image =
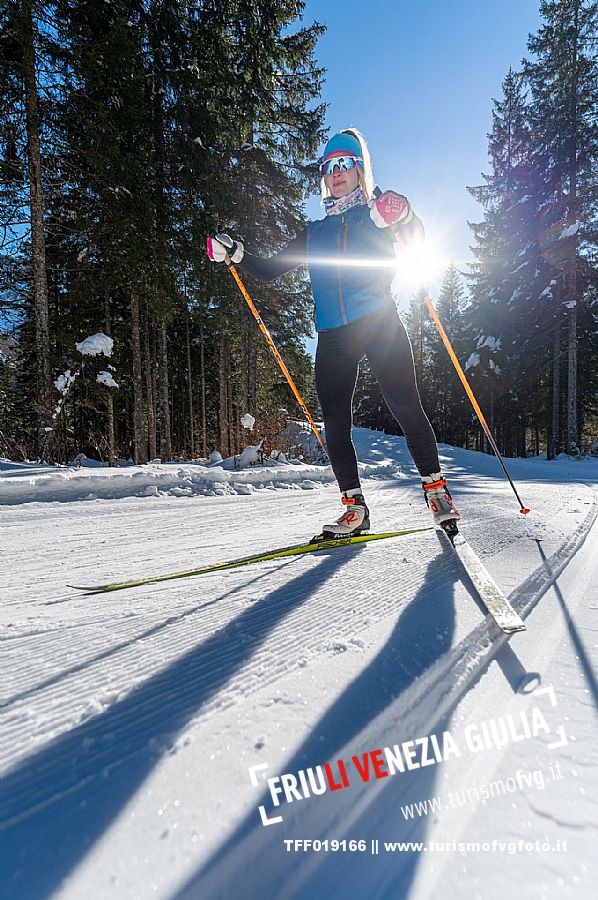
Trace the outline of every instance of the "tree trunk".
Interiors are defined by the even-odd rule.
[[[190,315],[187,307],[185,315],[186,325],[187,378],[187,389],[189,413],[189,427],[190,449],[191,459],[195,454],[194,430],[195,428],[194,422],[193,399],[193,385],[192,364],[190,334]]]
[[[132,362],[133,382],[133,457],[135,464],[147,464],[147,451],[144,430],[144,418],[142,380],[142,365],[140,331],[140,320],[139,301],[136,292],[132,290],[131,295]]]
[[[156,240],[155,245],[155,262],[157,274],[157,282],[156,286],[158,307],[163,310],[166,306],[166,233],[165,228],[167,217],[165,194],[166,168],[165,164],[166,146],[163,101],[163,76],[165,63],[161,37],[162,22],[160,18],[161,4],[156,1],[151,8],[150,40],[153,59],[153,89],[152,98],[154,153],[154,199]],[[160,454],[163,461],[172,458],[171,416],[168,371],[167,334],[166,322],[162,321],[159,330],[160,404],[161,408]]]
[[[201,407],[202,429],[202,455],[205,459],[208,453],[207,446],[207,425],[206,402],[205,358],[204,335],[203,325],[201,325],[200,336],[200,368],[201,390]]]
[[[236,417],[233,402],[231,386],[229,380],[228,389],[228,412],[229,434],[229,445],[231,454],[234,454],[238,452],[238,444],[236,432]]]
[[[249,405],[249,352],[250,336],[248,332],[248,328],[246,318],[244,318],[240,336],[241,362],[241,405],[244,413],[251,412]]]
[[[155,453],[155,457],[158,457],[158,439],[160,428],[158,405],[158,387],[157,383],[158,375],[158,353],[156,327],[152,325],[150,333],[150,381],[151,385],[153,414],[156,431],[156,444],[154,448]]]
[[[553,343],[553,366],[552,389],[552,419],[550,444],[548,458],[553,459],[557,456],[560,450],[560,317],[558,316],[554,326]]]
[[[150,331],[152,327],[146,305],[145,321],[144,324],[144,376],[146,392],[147,418],[149,453],[149,458],[154,460],[157,456],[155,393],[154,375],[153,371],[155,362],[155,351],[152,353],[152,347],[150,343]]]
[[[167,335],[167,327],[165,322],[161,322],[158,333],[159,343],[158,351],[159,355],[160,381],[161,416],[160,455],[163,461],[169,460],[172,456],[169,391],[168,368]]]
[[[253,412],[252,414],[257,418],[258,414],[257,401],[257,357],[258,351],[256,341],[254,335],[249,347],[249,382],[248,387],[249,403]]]
[[[51,442],[52,410],[52,382],[50,368],[49,314],[44,223],[44,203],[41,172],[41,158],[37,88],[35,72],[36,60],[33,31],[32,0],[23,0],[23,74],[25,90],[25,102],[30,205],[33,286],[33,301],[35,320],[35,335],[37,390],[36,408],[37,420],[38,451],[41,458],[50,459],[52,455]]]
[[[572,300],[568,311],[569,315],[568,320],[568,386],[567,409],[567,453],[572,454],[578,454],[577,443],[578,438],[577,429],[577,316],[576,301]]]
[[[568,240],[572,241],[567,274],[568,339],[568,385],[567,408],[567,453],[577,454],[578,429],[577,424],[577,237],[574,233]],[[575,226],[577,219],[577,165],[578,74],[579,1],[575,0],[574,9],[574,26],[573,33],[575,44],[571,55],[572,69],[570,80],[570,118],[571,134],[569,146],[569,189],[568,222],[569,226]]]
[[[219,415],[220,437],[220,452],[224,459],[230,456],[228,410],[228,349],[225,340],[221,336],[220,345],[219,374]]]
[[[53,461],[67,462],[67,414],[62,414],[53,421],[52,446],[52,457]],[[60,323],[62,315],[61,311],[60,294],[59,270],[57,265],[53,270],[48,267],[48,290],[50,314],[56,323]],[[60,328],[58,328],[53,336],[54,349],[57,359],[63,359],[64,351],[60,334]],[[66,403],[64,412],[66,413]]]
[[[177,377],[171,373],[170,383],[171,413],[171,439],[173,452],[185,445],[185,393],[183,381],[184,375]]]
[[[527,456],[526,426],[523,423],[519,422],[516,429],[516,456],[524,458]]]
[[[113,467],[116,456],[115,432],[114,419],[114,400],[111,392],[112,388],[107,388],[108,395],[106,403],[107,413],[107,433],[108,455],[108,463],[109,467]],[[104,325],[106,335],[111,337],[111,327],[110,298],[109,294],[106,294],[104,304],[104,316],[105,320]]]

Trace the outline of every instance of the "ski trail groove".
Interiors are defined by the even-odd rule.
[[[293,570],[296,576],[291,585],[274,585],[274,593],[285,591],[273,606],[260,588],[246,586],[240,574],[244,610],[258,613],[239,624],[239,602],[224,602],[201,619],[202,606],[183,612],[184,622],[170,620],[156,635],[131,635],[131,645],[111,654],[108,672],[102,659],[66,678],[58,689],[53,684],[34,693],[25,707],[18,703],[8,716],[4,733],[6,762],[14,771],[7,798],[8,820],[22,819],[93,778],[96,772],[119,765],[147,747],[139,743],[140,734],[159,734],[162,746],[175,743],[179,720],[184,720],[184,728],[219,709],[225,709],[321,653],[322,633],[330,634],[330,641],[350,639],[370,623],[399,612],[422,584],[422,569],[407,568],[397,592],[397,558],[378,547],[379,553],[351,553],[335,571],[334,554],[325,565],[333,566],[323,593],[303,587],[299,581],[318,568],[320,560],[301,560]],[[432,727],[467,689],[506,638],[497,634],[493,622],[483,621],[401,695],[401,715],[413,732]],[[571,537],[510,596],[519,612],[530,610],[584,540],[597,512],[595,498],[590,512]],[[354,582],[363,585],[374,561],[378,577],[375,591],[360,590],[358,602],[347,606],[344,590],[348,573]],[[29,764],[36,755],[35,747],[24,746],[23,737],[37,717],[36,744],[53,743],[57,752],[47,754],[41,768]],[[456,574],[460,566],[446,562],[426,582],[426,589],[433,590],[445,581],[448,564]],[[136,705],[136,688],[142,686],[143,700]],[[434,715],[422,721],[422,710],[434,710]],[[81,748],[74,767],[71,757],[76,746]],[[301,655],[297,655],[297,634],[301,634]],[[189,708],[189,696],[200,709],[195,711]],[[68,655],[69,636],[65,636],[63,650]],[[428,560],[430,555],[418,545],[420,555]],[[436,540],[434,535],[420,537],[422,542]],[[176,677],[168,673],[169,664],[176,668]],[[184,695],[180,697],[180,679],[185,683]],[[454,684],[447,688],[448,674]],[[97,684],[105,688],[98,695]]]
[[[439,659],[374,720],[350,739],[353,747],[392,746],[397,740],[397,722],[403,735],[431,735],[475,684],[494,656],[509,641],[509,636],[499,631],[491,618],[487,618]],[[351,802],[322,805],[294,804],[285,810],[285,820],[292,833],[322,839],[361,833],[357,823],[367,821],[375,823],[384,812],[382,797],[387,783],[383,780],[368,784],[352,783]],[[510,595],[509,599],[519,612],[529,613],[582,546],[596,520],[598,509],[598,498],[594,498],[591,509],[572,535]],[[197,891],[227,882],[220,870],[221,865],[229,872],[244,871],[258,855],[267,858],[272,849],[268,843],[278,841],[276,835],[258,825],[244,833],[208,873],[204,884],[203,873],[176,896],[181,900],[192,900]],[[291,900],[308,896],[304,888],[318,882],[320,870],[324,871],[329,861],[324,854],[290,854],[282,874],[275,873],[267,883],[267,890],[279,900]],[[401,782],[393,794],[393,808],[409,800],[409,785],[405,789],[406,796],[401,796],[402,786]],[[383,881],[380,893],[372,887],[371,896],[388,897],[389,886],[381,871]],[[352,751],[347,745],[335,749],[335,758],[349,758]],[[418,819],[402,822],[403,828],[417,827]],[[256,798],[253,805],[267,801],[266,797]],[[400,839],[410,841],[409,833],[403,832]],[[279,771],[288,771],[283,764]],[[379,813],[371,813],[375,806]]]
[[[188,712],[189,697],[194,697],[201,710],[188,716],[185,727],[275,682],[291,670],[304,665],[321,652],[322,634],[329,633],[337,640],[348,640],[370,623],[400,610],[421,581],[422,574],[418,569],[405,578],[398,594],[389,577],[385,589],[360,593],[360,602],[349,607],[337,603],[346,577],[336,571],[328,581],[325,598],[314,591],[303,604],[304,587],[284,588],[284,598],[270,609],[267,598],[250,625],[241,627],[235,618],[225,624],[217,623],[217,614],[206,622],[196,621],[201,609],[189,612],[186,632],[177,625],[155,636],[134,641],[131,647],[110,657],[109,673],[105,672],[103,660],[57,686],[53,684],[28,698],[26,710],[18,702],[7,718],[5,734],[5,760],[9,767],[29,768],[29,774],[17,778],[7,797],[9,815],[21,818],[74,788],[108,765],[119,765],[140,750],[138,732],[160,734],[167,743],[172,742],[164,725],[165,707],[171,720]],[[35,719],[38,740],[54,741],[58,750],[41,765],[28,766],[29,747],[23,755],[23,734]],[[176,668],[176,676],[157,677],[131,716],[136,686],[145,684],[171,662]],[[69,764],[74,742],[83,751],[73,772]],[[441,585],[446,576],[441,566],[433,584]],[[94,693],[93,686],[105,682],[105,693]],[[147,661],[137,652],[144,643],[147,647]],[[301,633],[301,653],[297,655],[297,633]],[[185,683],[184,697],[179,698],[179,682]],[[78,728],[81,734],[69,739],[69,731]],[[158,643],[160,668],[156,669],[156,652]],[[238,604],[228,611],[238,615]],[[109,726],[105,722],[103,712],[109,715]],[[356,561],[359,569],[368,563]],[[387,565],[388,571],[394,567],[392,560]],[[109,727],[109,741],[104,731]]]

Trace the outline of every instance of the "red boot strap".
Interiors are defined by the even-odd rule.
[[[349,498],[343,497],[341,497],[341,503],[344,505],[355,505],[356,501],[354,497]]]
[[[441,479],[431,483],[424,483],[423,486],[424,490],[427,491],[446,486],[446,478],[441,478]]]

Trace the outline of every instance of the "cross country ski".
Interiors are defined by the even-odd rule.
[[[221,571],[271,560],[327,550],[339,549],[346,546],[424,532],[432,530],[433,526],[427,526],[384,533],[355,535],[326,539],[321,535],[316,536],[306,543],[250,555],[239,559],[188,570],[133,580],[88,586],[68,584],[67,587],[78,590],[97,593],[114,591]]]
[[[508,634],[526,630],[525,624],[494,580],[473,549],[461,533],[454,522],[449,521],[442,528],[485,607],[500,629]]]
[[[434,526],[427,526],[383,533],[338,536],[328,539],[322,534],[313,537],[309,542],[250,555],[242,558],[192,569],[135,579],[98,585],[66,585],[72,589],[93,593],[104,593],[233,569],[262,562],[341,548],[352,545],[430,531]],[[480,599],[500,629],[508,634],[525,630],[525,624],[513,608],[470,545],[458,529],[454,521],[448,521],[442,528],[468,576]]]

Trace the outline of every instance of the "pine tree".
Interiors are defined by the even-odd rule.
[[[567,413],[566,444],[568,452],[576,453],[587,402],[578,403],[578,366],[585,370],[591,352],[588,332],[579,333],[580,305],[585,306],[592,267],[596,262],[596,175],[598,159],[598,139],[595,126],[596,98],[598,90],[598,64],[596,50],[596,31],[598,23],[598,4],[593,0],[542,0],[540,7],[544,22],[537,35],[531,36],[527,44],[532,57],[524,62],[524,72],[531,91],[532,121],[536,153],[544,163],[544,192],[549,211],[545,236],[546,252],[552,262],[561,290],[556,301],[567,317]],[[588,321],[587,306],[581,315],[582,321]],[[562,317],[557,307],[558,329]]]
[[[205,236],[213,225],[224,225],[256,251],[268,253],[303,226],[303,197],[317,182],[311,159],[322,139],[324,107],[318,100],[323,74],[312,57],[322,26],[294,27],[304,5],[296,0],[233,1],[225,6],[212,0],[195,7],[177,0],[114,0],[108,4],[56,2],[35,5],[50,102],[44,105],[41,153],[46,192],[45,230],[49,296],[50,382],[73,362],[75,342],[102,329],[114,337],[119,389],[111,398],[96,393],[81,378],[75,384],[53,433],[60,457],[69,458],[81,447],[99,446],[109,459],[133,452],[138,463],[159,450],[165,456],[193,451],[197,438],[205,452],[222,438],[229,450],[239,448],[238,412],[249,401],[267,422],[277,403],[293,401],[227,270],[210,265],[205,255]],[[8,123],[0,135],[3,183],[0,199],[1,220],[14,228],[19,249],[12,260],[23,278],[32,279],[32,246],[18,234],[18,212],[26,208],[25,121],[18,52],[8,14],[2,11],[0,39],[0,108]],[[296,272],[275,285],[259,286],[259,307],[301,389],[310,390],[312,366],[301,339],[311,331],[311,300],[305,276]],[[24,407],[38,394],[34,386],[36,314],[29,294],[19,304],[17,394]],[[226,397],[220,398],[218,379],[224,353]]]
[[[366,357],[359,365],[359,373],[354,395],[353,408],[353,420],[355,425],[376,430],[381,430],[389,434],[402,434],[402,430],[390,412],[384,400],[380,387]]]
[[[410,299],[409,308],[405,315],[405,326],[411,342],[416,374],[417,383],[424,407],[428,409],[428,400],[432,401],[433,386],[430,374],[430,365],[431,361],[430,352],[434,342],[435,328],[426,309],[424,302],[424,292],[418,290]]]
[[[526,428],[546,428],[548,409],[545,397],[545,384],[550,352],[547,339],[553,328],[553,310],[550,301],[556,286],[553,267],[546,258],[544,246],[547,210],[543,174],[544,158],[535,151],[522,78],[510,70],[503,84],[503,98],[494,102],[492,131],[489,136],[490,175],[484,176],[486,185],[468,190],[485,208],[484,222],[472,226],[476,240],[473,250],[476,260],[470,274],[472,302],[468,315],[471,325],[470,376],[476,379],[474,362],[481,362],[479,351],[489,337],[494,345],[500,340],[500,354],[494,361],[504,374],[500,382],[486,372],[486,380],[478,385],[483,399],[490,405],[491,419],[496,420],[503,453],[526,453]]]
[[[3,221],[15,244],[23,244],[23,225],[28,225],[30,269],[30,306],[33,324],[35,377],[34,405],[36,414],[37,452],[40,457],[50,458],[52,454],[50,438],[52,405],[51,392],[50,332],[46,254],[46,239],[44,221],[46,208],[43,163],[43,124],[40,120],[38,70],[42,68],[44,54],[53,44],[50,21],[54,4],[22,0],[22,3],[6,5],[0,13],[0,104],[5,124],[1,137],[4,175],[6,179],[0,195],[0,206]],[[53,90],[49,86],[48,95],[52,98]]]
[[[430,330],[428,338],[429,354],[429,369],[428,373],[429,387],[427,395],[426,410],[432,421],[438,440],[457,445],[466,445],[468,420],[470,413],[468,401],[440,336],[435,327]],[[458,358],[463,364],[465,349],[470,340],[467,333],[465,292],[459,271],[452,262],[444,275],[436,308],[440,320]]]

